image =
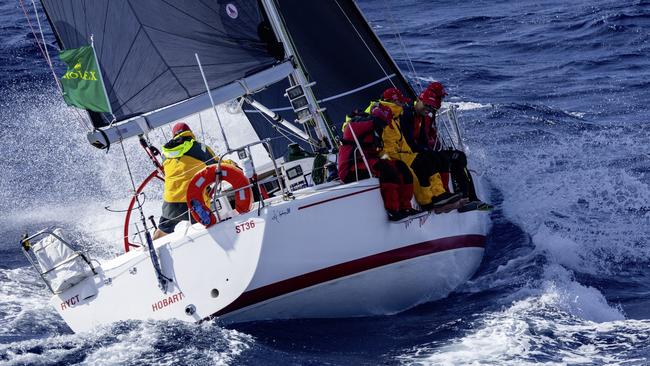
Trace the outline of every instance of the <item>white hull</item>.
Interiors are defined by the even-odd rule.
[[[297,191],[295,199],[288,201],[275,200],[261,210],[259,216],[256,210],[220,223],[206,230],[197,223],[186,232],[180,230],[155,242],[165,275],[174,279],[166,294],[160,290],[147,251],[136,250],[102,264],[97,275],[54,297],[52,303],[74,331],[88,330],[97,325],[127,319],[179,319],[193,322],[217,316],[226,322],[309,317],[345,317],[396,313],[424,302],[444,297],[469,278],[479,266],[489,222],[487,212],[477,211],[424,216],[405,223],[389,223],[386,218],[376,179],[371,179],[352,184]]]
[[[419,304],[444,298],[459,285],[469,279],[480,263],[483,255],[483,248],[463,248],[433,254],[403,261],[340,278],[274,298],[222,316],[221,320],[227,323],[272,319],[316,318],[338,318],[394,314],[408,309]]]

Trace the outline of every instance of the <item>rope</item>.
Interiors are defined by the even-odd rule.
[[[272,124],[272,127],[282,136],[273,138],[274,139],[284,138],[288,140],[292,143],[295,143],[295,140],[294,140],[283,131],[279,126],[275,125]]]
[[[111,209],[110,206],[105,206],[104,209],[110,212],[115,213],[124,213],[133,211],[133,210],[142,208],[143,206],[146,202],[146,195],[144,192],[140,192],[142,193],[138,194],[143,196],[143,200],[142,204],[136,207],[134,207],[129,210],[130,209],[123,210],[119,210]],[[138,203],[139,205],[139,201],[138,199]]]

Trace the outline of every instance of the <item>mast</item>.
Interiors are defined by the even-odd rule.
[[[255,98],[285,119],[293,121],[297,115],[293,99],[289,100],[281,95],[291,87],[290,83],[304,81],[309,87],[304,94],[305,104],[318,105],[318,112],[327,123],[318,124],[321,130],[334,135],[340,131],[346,116],[353,111],[365,109],[370,101],[378,99],[384,90],[395,86],[411,99],[415,98],[415,93],[397,65],[387,52],[364,17],[354,0],[321,0],[315,1],[293,0],[261,0],[269,14],[264,14],[271,30],[279,25],[282,47],[294,56],[294,62],[299,61],[300,72],[282,82],[256,93]],[[260,114],[250,110],[244,110],[260,138],[275,136],[276,132]],[[271,145],[277,157],[287,153],[286,142],[295,142],[288,138],[271,140]],[[316,101],[308,99],[312,94]],[[306,14],[315,14],[318,16],[306,16]]]
[[[295,69],[291,74],[292,78],[291,82],[292,86],[296,84],[301,85],[305,93],[309,105],[310,111],[316,123],[317,128],[315,129],[319,139],[325,138],[331,148],[335,146],[328,131],[327,123],[318,104],[318,102],[311,88],[313,84],[309,82],[304,72],[300,58],[290,37],[284,26],[282,19],[273,0],[262,0],[262,4],[277,38],[282,43],[287,58],[293,58],[295,63]]]

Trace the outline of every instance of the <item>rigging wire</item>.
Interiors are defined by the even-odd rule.
[[[451,123],[448,114],[448,110],[444,115],[445,117],[442,122],[441,124],[445,131],[449,139],[449,144],[450,144],[452,148],[457,149],[456,145],[452,136],[451,130],[449,126],[448,127],[448,123]]]
[[[43,30],[41,24],[36,5],[34,0],[32,0],[32,3],[39,30],[41,35],[43,46],[43,50],[44,48],[46,58],[49,64],[51,64],[51,60],[45,39]],[[59,84],[58,81],[57,84]]]
[[[379,60],[363,37],[357,28],[347,14],[343,9],[337,0],[336,3],[339,8],[352,27],[359,38],[370,53],[384,74],[387,78],[389,75]],[[394,88],[396,86],[392,79],[388,77],[388,80]]]
[[[205,137],[205,133],[204,129],[203,124],[201,113],[201,112],[198,113],[200,125],[202,137],[202,141],[206,141]]]
[[[277,139],[284,138],[288,140],[292,143],[296,143],[296,141],[294,140],[280,128],[276,125],[273,125],[274,129],[283,137],[277,137],[273,139]]]
[[[162,135],[162,136],[164,140],[165,141],[169,141],[168,137],[167,139],[167,134],[165,133],[165,129],[163,128],[158,129]],[[170,134],[171,132],[171,126],[169,127],[170,129]]]
[[[167,284],[173,282],[173,280],[163,274],[158,259],[158,257],[153,246],[153,241],[147,227],[146,219],[137,194],[137,190],[130,166],[125,150],[122,136],[120,134],[120,144],[130,178],[134,194],[139,207],[138,211],[139,211],[144,230],[140,231],[136,224],[138,231],[138,236],[143,232],[145,233],[146,242],[148,246],[150,258],[158,280],[159,286],[163,291],[166,291]],[[141,238],[141,242],[144,244],[145,240]]]
[[[279,124],[274,123],[268,116],[263,113],[259,112],[260,115],[279,133],[285,138],[291,142],[293,143],[297,142],[288,135],[290,135],[296,137],[297,137],[301,140],[303,139],[302,138],[294,133],[290,130]]]
[[[408,67],[412,73],[417,85],[419,94],[423,90],[418,73],[416,71],[410,55],[407,49],[404,41],[398,29],[393,12],[390,12],[388,1],[384,0],[385,8],[387,14],[388,12],[392,24],[393,30],[399,41],[399,43],[406,57]]]
[[[24,13],[25,17],[33,35],[39,49],[45,58],[45,53],[42,48],[41,46],[41,42],[40,42],[32,25],[26,9],[24,5],[23,0],[19,0],[22,9]]]
[[[120,138],[120,144],[123,155],[126,165],[129,176],[133,190],[133,195],[136,196],[136,203],[137,201],[139,207],[141,207],[141,203],[140,202],[137,194],[137,190],[132,172],[127,155],[126,154],[122,138]]]
[[[210,88],[205,74],[201,63],[199,57],[198,53],[194,53],[204,84],[212,106],[212,108],[217,119],[217,121],[221,131],[222,137],[226,146],[226,150],[230,150],[230,147],[223,126],[221,119],[218,112],[217,107],[214,102]]]
[[[41,23],[39,14],[34,0],[31,0],[34,10],[35,17],[37,21],[42,41],[42,48],[41,43],[32,24],[23,0],[19,0],[22,9],[33,36],[39,48],[51,71],[55,83],[62,96],[63,90],[53,65],[51,58],[47,49],[47,45]],[[86,120],[76,108],[71,108],[74,110],[78,120],[86,130],[91,130]]]

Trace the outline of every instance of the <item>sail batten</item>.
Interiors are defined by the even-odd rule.
[[[219,0],[208,2],[195,0],[41,0],[51,25],[63,49],[77,48],[88,44],[93,34],[98,58],[112,109],[118,122],[133,116],[148,113],[205,93],[205,88],[194,57],[195,52],[205,61],[204,66],[210,89],[216,89],[277,64],[279,60],[269,53],[267,41],[260,38],[257,29],[263,26],[264,17],[257,0]],[[93,119],[95,128],[105,126],[112,116],[105,116],[104,121]]]

